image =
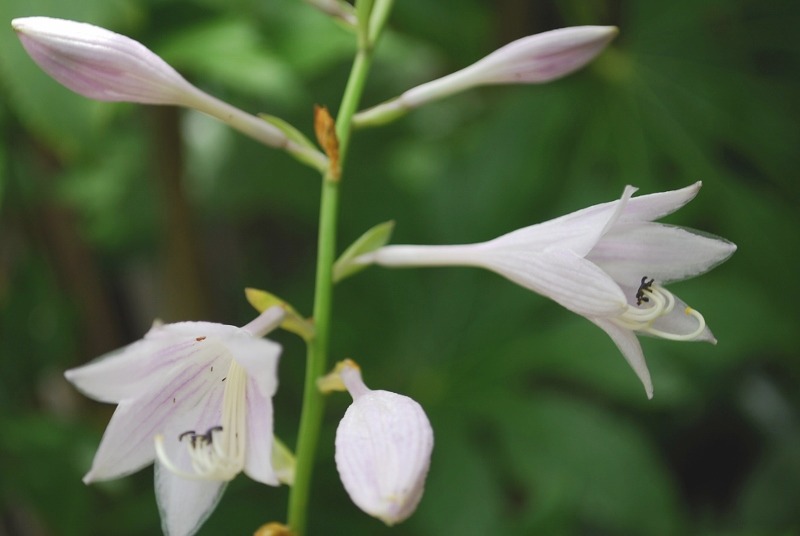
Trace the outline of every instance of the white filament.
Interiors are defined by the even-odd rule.
[[[172,472],[184,478],[203,480],[230,481],[243,470],[245,463],[246,425],[246,372],[234,359],[231,363],[226,379],[223,401],[221,429],[211,429],[205,434],[191,434],[191,440],[185,440],[194,473],[181,470],[168,457],[164,447],[164,436],[159,434],[155,438],[155,448],[157,456],[162,465]]]
[[[659,285],[651,285],[640,289],[645,293],[651,304],[649,307],[642,308],[628,304],[626,309],[620,316],[613,319],[616,324],[626,329],[648,333],[655,336],[676,341],[688,341],[693,340],[702,334],[706,326],[704,318],[699,312],[689,307],[684,309],[685,314],[695,317],[698,321],[698,327],[692,332],[685,334],[677,334],[666,332],[653,328],[652,324],[659,318],[669,314],[674,309],[675,299],[671,293]]]

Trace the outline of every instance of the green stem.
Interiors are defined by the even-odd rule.
[[[323,176],[319,225],[318,248],[313,315],[317,335],[308,343],[303,402],[297,442],[295,478],[289,497],[288,524],[295,536],[302,536],[305,532],[312,473],[324,410],[324,397],[317,389],[316,380],[327,372],[327,367],[333,292],[332,268],[335,259],[340,180],[336,180],[329,172]],[[351,133],[351,121],[359,103],[371,62],[371,49],[360,48],[356,56],[336,120],[336,128],[339,145],[340,165],[343,169]]]

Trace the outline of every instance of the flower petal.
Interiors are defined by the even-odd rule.
[[[628,204],[619,221],[623,223],[634,221],[653,221],[676,211],[693,199],[697,195],[703,183],[699,181],[689,186],[681,189],[645,195],[633,198]]]
[[[206,359],[197,353],[209,344],[208,336],[240,332],[239,328],[205,322],[183,322],[179,323],[154,326],[143,339],[104,355],[83,366],[65,371],[65,377],[82,392],[93,399],[103,402],[118,403],[126,398],[138,396],[155,381],[167,374],[172,367],[196,359]]]
[[[660,317],[653,322],[652,328],[667,333],[682,335],[694,332],[698,327],[698,319],[693,316],[686,313],[687,304],[677,297],[673,295],[675,302],[674,309],[668,314]],[[707,324],[703,331],[690,341],[700,341],[709,342],[713,344],[718,343]],[[646,332],[643,332],[644,335],[651,335]]]
[[[272,465],[273,433],[273,410],[271,394],[267,395],[263,393],[256,379],[249,376],[246,391],[246,412],[247,440],[245,452],[246,457],[244,471],[252,479],[265,484],[277,486],[279,481]]]
[[[178,460],[186,449],[178,445],[178,437],[182,432],[205,426],[209,427],[220,423],[224,384],[223,380],[232,358],[225,348],[219,345],[209,344],[193,356],[192,362],[182,362],[179,367],[175,367],[136,398],[127,398],[120,402],[111,419],[95,456],[91,470],[84,478],[85,482],[117,478],[133,472],[150,463],[154,457],[154,437],[158,434],[164,434],[167,452]],[[187,459],[185,463],[175,463],[183,469],[188,470],[190,466]]]
[[[611,228],[624,211],[636,188],[627,186],[619,200],[589,207],[548,221],[523,228],[506,234],[487,243],[493,247],[497,246],[541,251],[549,248],[568,249],[584,257],[595,245],[600,238]]]
[[[155,467],[155,485],[156,495],[162,522],[162,530],[166,536],[189,536],[195,533],[212,512],[219,501],[225,488],[226,482],[215,481],[186,479],[176,475],[156,462]]]
[[[600,268],[570,251],[554,249],[542,252],[537,252],[514,249],[499,249],[486,254],[484,258],[484,266],[497,272],[514,282],[549,298],[570,310],[584,316],[598,317],[613,316],[621,313],[626,305],[626,298],[617,284]]]
[[[647,222],[639,223],[619,224],[606,234],[588,254],[587,259],[595,263],[608,273],[613,279],[622,285],[632,285],[640,281],[643,276],[653,278],[661,284],[681,280],[704,273],[727,259],[736,249],[735,245],[721,238],[698,234],[679,227]]]
[[[273,397],[278,386],[277,369],[278,360],[282,349],[281,345],[266,339],[258,339],[246,334],[227,338],[225,344],[235,360],[246,370],[248,378],[255,379],[255,383],[263,397]]]
[[[610,320],[597,318],[590,318],[590,320],[606,332],[611,338],[617,346],[644,386],[648,398],[652,400],[653,394],[653,385],[647,365],[645,361],[641,346],[635,334],[630,330],[619,327]]]

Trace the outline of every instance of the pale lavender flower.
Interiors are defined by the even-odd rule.
[[[701,314],[688,306],[662,286],[702,274],[725,260],[736,250],[736,246],[728,241],[675,226],[660,224],[653,221],[679,209],[696,195],[701,186],[699,182],[683,189],[631,198],[636,188],[627,186],[620,200],[597,205],[536,225],[517,230],[490,241],[476,244],[444,246],[387,246],[357,258],[357,262],[378,264],[391,267],[449,265],[476,266],[494,271],[514,282],[552,299],[568,309],[587,318],[606,331],[619,348],[644,385],[648,397],[652,397],[653,388],[649,372],[636,334],[641,333],[678,341],[699,340],[717,343]]]
[[[119,101],[163,105],[176,105],[192,108],[208,114],[266,145],[284,149],[303,161],[322,169],[326,169],[327,161],[323,155],[309,147],[289,139],[285,133],[270,123],[236,108],[202,91],[188,82],[160,57],[140,43],[127,37],[91,24],[46,17],[15,18],[11,24],[29,55],[46,73],[71,90],[86,97],[104,101]]]
[[[415,510],[422,496],[433,446],[433,432],[429,421],[422,407],[409,397],[381,390],[371,390],[364,384],[359,367],[351,360],[346,360],[338,365],[335,373],[354,399],[337,428],[335,460],[342,483],[353,502],[366,513],[392,525],[407,519]]]
[[[279,325],[285,315],[281,307],[275,307],[266,311],[244,328],[206,322],[185,322],[154,326],[143,339],[85,365],[65,372],[67,379],[86,395],[99,401],[118,404],[83,482],[88,483],[122,477],[155,462],[155,488],[165,534],[180,536],[193,534],[215,507],[227,482],[241,472],[264,484],[278,485],[278,478],[271,462],[273,444],[272,399],[277,387],[277,363],[281,349],[279,344],[260,338]]]
[[[410,110],[432,101],[478,86],[501,84],[534,84],[550,82],[578,70],[597,56],[618,33],[617,27],[597,26],[579,26],[554,30],[522,38],[500,48],[472,65],[446,76],[410,89],[396,98],[354,115],[354,124],[358,126],[381,124],[395,119]]]

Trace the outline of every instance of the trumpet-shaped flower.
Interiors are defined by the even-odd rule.
[[[415,108],[427,103],[471,88],[485,85],[525,83],[529,84],[544,83],[563,77],[581,68],[597,56],[618,33],[617,27],[595,26],[577,26],[548,31],[519,39],[500,48],[472,65],[443,77],[410,89],[396,98],[359,113],[353,118],[356,126],[381,124],[392,120]]]
[[[381,390],[370,390],[363,382],[359,368],[352,360],[345,360],[338,365],[334,374],[352,396],[353,402],[346,412],[337,429],[335,459],[342,483],[354,503],[365,512],[391,525],[403,521],[413,513],[422,497],[433,445],[433,433],[429,420],[420,405],[409,397]]]
[[[396,267],[406,266],[460,265],[482,267],[496,272],[518,284],[554,300],[566,308],[587,318],[600,327],[611,337],[644,385],[648,397],[652,397],[652,382],[636,333],[642,333],[677,341],[701,340],[717,343],[701,314],[685,304],[663,286],[668,283],[700,275],[727,259],[736,249],[735,245],[723,239],[695,233],[685,228],[655,223],[656,219],[676,211],[696,195],[702,185],[698,183],[682,189],[632,198],[636,189],[628,185],[620,200],[597,205],[539,224],[520,229],[487,242],[465,245],[441,246],[387,246],[360,257],[356,261]]]
[[[127,37],[90,24],[48,17],[27,17],[12,20],[12,26],[29,55],[45,72],[72,91],[89,98],[105,101],[120,101],[150,104],[186,106],[208,114],[266,145],[285,149],[301,160],[323,169],[328,165],[325,157],[309,147],[289,139],[285,133],[268,122],[246,113],[202,91],[188,82],[160,57],[140,43]]]
[[[88,483],[122,477],[155,462],[155,486],[164,532],[172,536],[193,534],[216,506],[226,483],[242,472],[264,484],[279,485],[271,463],[273,439],[272,416],[272,398],[277,387],[276,366],[281,349],[279,345],[261,337],[279,325],[285,313],[279,306],[267,310],[243,328],[206,322],[185,322],[154,326],[143,339],[81,367],[69,370],[65,374],[68,380],[89,397],[117,405],[84,481]]]

